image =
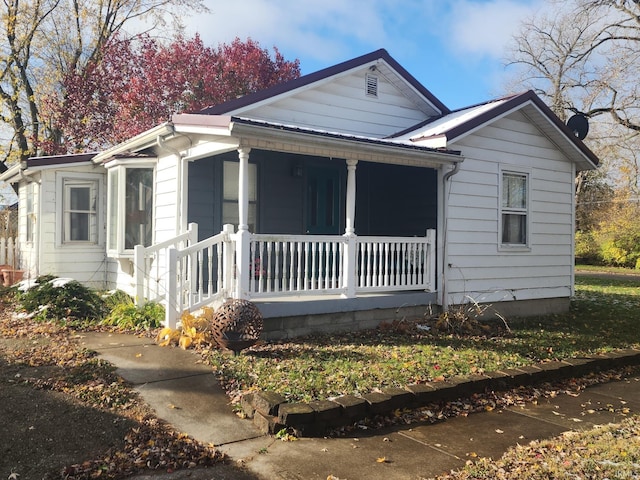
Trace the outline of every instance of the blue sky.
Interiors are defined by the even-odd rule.
[[[231,42],[236,36],[242,39],[250,37],[266,48],[277,46],[287,59],[299,58],[302,72],[306,74],[381,48],[385,49],[427,88],[449,107],[453,109],[478,103],[504,94],[506,74],[503,64],[504,48],[518,28],[520,21],[542,5],[543,0],[261,0],[237,0],[233,1],[205,0],[211,13],[183,18],[189,36],[198,32],[206,44],[213,46],[221,42]]]

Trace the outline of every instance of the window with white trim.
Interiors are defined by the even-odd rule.
[[[500,242],[502,246],[528,246],[529,200],[529,177],[528,173],[504,170],[501,174],[501,198],[500,203],[501,233],[501,238]]]
[[[141,165],[131,166],[123,166],[119,165],[108,169],[108,176],[107,249],[111,255],[131,254],[136,245],[149,246],[153,241],[153,224],[154,168]]]
[[[63,178],[63,243],[77,242],[98,243],[97,220],[97,202],[98,180],[87,180],[71,178]]]
[[[100,202],[103,179],[102,174],[71,172],[56,172],[56,223],[60,228],[56,228],[55,239],[56,246],[85,244],[83,245],[104,245],[104,230],[98,226],[102,223],[99,217],[102,213]]]

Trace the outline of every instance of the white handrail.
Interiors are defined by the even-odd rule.
[[[148,301],[161,301],[167,299],[166,291],[162,285],[167,272],[168,266],[166,250],[171,247],[179,248],[197,241],[198,235],[198,225],[195,223],[190,223],[186,232],[177,236],[159,243],[146,247],[139,245],[134,246],[134,260],[133,264],[135,283],[135,297],[136,305],[141,305]]]

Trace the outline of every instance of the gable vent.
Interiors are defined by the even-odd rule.
[[[365,81],[366,85],[365,86],[367,96],[378,97],[378,76],[367,73],[365,77]]]

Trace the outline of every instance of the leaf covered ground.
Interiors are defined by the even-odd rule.
[[[224,457],[211,445],[200,444],[156,418],[130,387],[115,374],[113,366],[76,346],[77,331],[53,322],[39,322],[13,317],[13,304],[3,303],[0,307],[0,431],[0,478],[33,479],[61,479],[124,478],[136,473],[165,472],[222,464]]]
[[[383,387],[402,387],[408,384],[442,380],[452,376],[474,374],[597,353],[622,348],[640,347],[640,290],[637,279],[579,278],[576,295],[569,313],[536,318],[510,320],[506,324],[501,320],[478,323],[465,331],[436,327],[437,319],[422,318],[386,323],[376,330],[328,335],[317,335],[255,346],[241,355],[233,356],[216,349],[206,350],[206,355],[230,396],[236,400],[244,393],[257,389],[275,391],[292,401],[306,401],[346,394],[364,394]]]

